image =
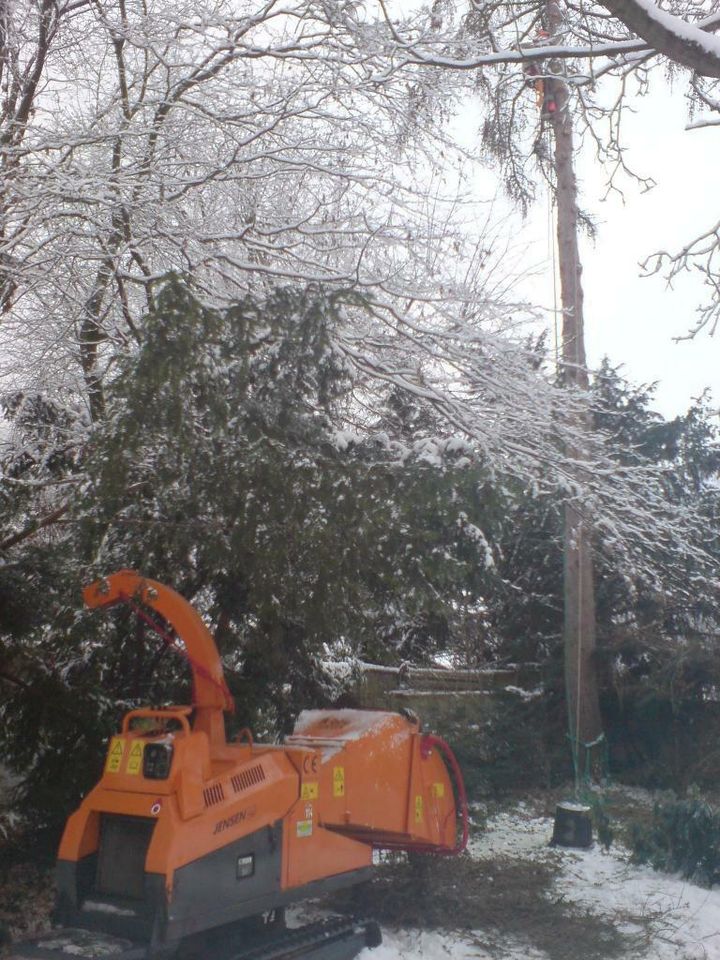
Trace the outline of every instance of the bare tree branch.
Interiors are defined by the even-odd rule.
[[[42,530],[47,528],[58,522],[70,509],[72,504],[68,502],[59,507],[46,516],[34,521],[26,528],[6,538],[0,542],[0,550],[7,550],[27,540]]]

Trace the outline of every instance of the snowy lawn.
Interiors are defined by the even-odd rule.
[[[422,857],[419,870],[403,865],[379,876],[363,893],[363,903],[354,905],[366,916],[381,920],[385,942],[378,949],[361,953],[360,960],[523,960],[720,960],[720,888],[708,890],[683,880],[630,864],[627,852],[619,844],[606,851],[598,844],[587,852],[549,847],[554,821],[538,811],[552,808],[552,801],[536,799],[491,816],[484,831],[477,832],[470,845],[470,855],[460,860]],[[52,897],[51,874],[20,864],[7,872],[0,884],[0,917],[21,937],[47,926]],[[292,925],[315,917],[320,904],[294,908]],[[623,791],[625,807],[648,806],[649,795]],[[355,909],[352,904],[329,903],[331,911]]]
[[[606,852],[599,844],[585,851],[548,847],[553,827],[553,819],[539,815],[529,806],[523,804],[489,819],[485,832],[471,842],[470,854],[484,881],[477,913],[481,918],[486,907],[486,922],[463,932],[438,932],[384,927],[384,944],[378,949],[361,953],[361,960],[440,960],[448,957],[490,960],[563,960],[597,958],[646,958],[650,960],[720,960],[720,889],[707,890],[681,879],[631,864],[626,850],[616,845]],[[465,925],[448,910],[447,928]]]

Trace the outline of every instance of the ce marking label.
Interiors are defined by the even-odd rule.
[[[317,774],[318,770],[318,759],[317,755],[305,755],[303,758],[303,770],[304,774]]]

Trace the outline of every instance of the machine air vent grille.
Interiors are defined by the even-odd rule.
[[[223,788],[221,783],[217,783],[204,789],[203,794],[206,808],[221,802],[225,799]]]
[[[265,773],[262,765],[256,765],[231,777],[231,783],[235,792],[238,793],[257,785],[265,780]]]

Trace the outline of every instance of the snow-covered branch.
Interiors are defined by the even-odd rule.
[[[718,16],[714,16],[704,23],[695,24],[660,7],[651,0],[603,0],[603,5],[628,28],[644,40],[660,54],[702,76],[720,78],[720,39],[709,32],[718,26]]]
[[[664,271],[670,283],[677,277],[686,272],[693,271],[702,276],[704,284],[709,292],[707,302],[697,308],[697,319],[685,336],[677,339],[691,339],[702,331],[715,335],[720,321],[720,285],[718,268],[720,264],[720,221],[676,252],[658,251],[646,259],[642,266],[647,276]]]

